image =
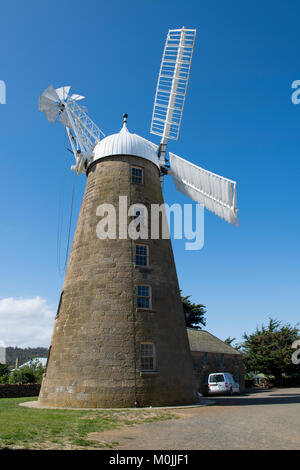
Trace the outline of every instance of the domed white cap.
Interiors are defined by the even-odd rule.
[[[141,157],[151,161],[159,167],[159,161],[157,153],[158,146],[136,134],[133,134],[128,131],[125,121],[120,132],[106,137],[97,144],[94,149],[94,155],[93,162],[104,157],[116,155],[129,155]]]

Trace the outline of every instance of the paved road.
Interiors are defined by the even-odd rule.
[[[180,419],[139,425],[117,431],[109,431],[97,434],[100,442],[119,442],[118,449],[131,450],[145,449],[158,450],[213,449],[300,449],[300,388],[288,389],[273,389],[267,392],[258,392],[236,397],[215,397],[216,404],[209,406],[178,411]],[[95,432],[93,437],[97,438]]]

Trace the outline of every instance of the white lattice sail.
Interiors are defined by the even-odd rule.
[[[85,170],[85,163],[92,158],[95,145],[100,142],[101,138],[105,136],[96,124],[91,120],[87,114],[87,108],[84,106],[80,106],[76,103],[85,97],[77,94],[69,95],[70,86],[66,86],[55,89],[51,84],[39,97],[39,110],[44,113],[47,118],[52,124],[57,120],[66,128],[76,163],[71,169],[80,173]]]
[[[196,29],[183,29],[169,30],[166,41],[161,64],[156,92],[153,112],[150,132],[157,135],[162,136],[162,141],[169,139],[178,139],[189,78],[195,40],[196,34]]]
[[[236,201],[236,182],[215,174],[195,165],[172,153],[169,152],[171,168],[169,172],[175,183],[177,190],[199,203],[204,205],[207,209],[233,225],[238,225]]]

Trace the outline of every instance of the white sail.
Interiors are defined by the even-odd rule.
[[[210,172],[187,161],[172,153],[169,152],[171,168],[169,172],[175,183],[177,190],[199,203],[203,205],[210,211],[222,218],[233,225],[238,225],[237,217],[236,196],[236,182]]]

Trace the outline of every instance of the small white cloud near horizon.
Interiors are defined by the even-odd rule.
[[[6,347],[10,346],[29,347],[49,347],[54,323],[55,309],[52,305],[48,304],[47,300],[39,296],[32,298],[12,298],[14,297],[0,299],[0,347],[2,342]]]

